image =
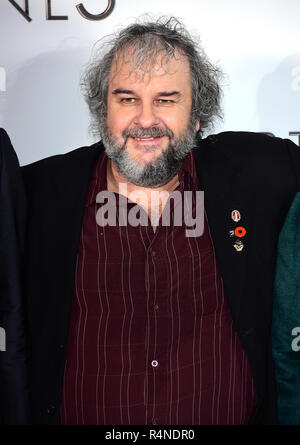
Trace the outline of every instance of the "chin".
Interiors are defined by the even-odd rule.
[[[132,162],[138,167],[144,167],[149,166],[156,163],[156,161],[161,157],[158,155],[154,156],[149,156],[131,157]]]

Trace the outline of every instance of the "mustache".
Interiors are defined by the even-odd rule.
[[[138,128],[130,129],[130,128],[123,131],[122,136],[126,139],[128,139],[128,137],[144,137],[148,136],[153,138],[158,137],[169,136],[167,137],[174,138],[174,134],[169,128],[153,127],[146,128],[140,127]]]

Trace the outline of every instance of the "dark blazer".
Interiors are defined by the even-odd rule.
[[[22,305],[22,266],[26,217],[25,212],[25,196],[20,168],[16,154],[5,131],[0,128],[0,326],[5,332],[5,351],[0,351],[0,424],[26,424],[28,411],[28,388],[26,376],[26,359],[24,329],[24,309]]]
[[[201,140],[194,152],[197,174],[205,195],[205,206],[218,261],[236,330],[248,357],[254,379],[257,396],[257,404],[251,418],[251,423],[276,423],[276,396],[270,338],[274,268],[278,235],[293,198],[300,185],[300,153],[298,147],[290,141],[259,134],[242,132],[226,132]],[[28,324],[32,350],[31,373],[32,422],[56,424],[59,419],[68,332],[78,246],[80,238],[86,196],[93,167],[103,146],[100,142],[88,147],[84,147],[63,155],[53,156],[22,168],[27,191],[29,211],[26,263],[26,285]],[[241,223],[247,230],[242,252],[235,251],[229,232],[237,226],[231,219],[231,210],[239,210],[242,216]]]

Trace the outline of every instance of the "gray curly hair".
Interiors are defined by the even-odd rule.
[[[98,50],[92,61],[87,67],[82,77],[81,84],[83,93],[91,114],[90,130],[93,135],[102,137],[103,127],[106,121],[107,107],[107,98],[109,83],[109,77],[112,63],[122,57],[125,62],[127,54],[130,60],[136,71],[150,72],[157,61],[158,56],[162,55],[161,63],[166,62],[169,67],[172,60],[180,53],[187,57],[190,65],[192,97],[192,107],[191,118],[192,122],[200,121],[200,129],[197,135],[201,138],[204,130],[212,128],[216,117],[222,118],[221,105],[221,94],[220,79],[222,75],[221,70],[212,64],[208,59],[204,51],[196,41],[191,36],[179,20],[173,17],[162,17],[156,21],[138,22],[123,29],[116,35],[110,36],[106,44],[101,41],[100,54]],[[107,45],[108,49],[103,53]]]

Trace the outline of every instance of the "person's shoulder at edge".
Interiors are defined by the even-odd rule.
[[[6,161],[15,165],[19,166],[19,161],[16,153],[13,147],[10,139],[5,129],[1,128],[0,129],[0,145],[1,151],[0,156],[2,161],[3,157],[7,160]]]

